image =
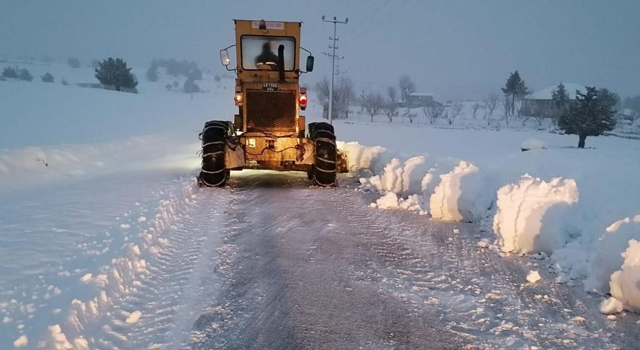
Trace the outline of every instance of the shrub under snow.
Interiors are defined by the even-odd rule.
[[[523,151],[534,150],[543,149],[547,149],[547,146],[545,142],[539,139],[533,138],[532,138],[525,141],[521,144],[521,150]]]
[[[549,210],[553,208],[574,204],[578,201],[578,189],[575,181],[571,179],[554,178],[549,183],[537,178],[533,178],[527,174],[523,176],[518,184],[510,184],[503,187],[498,191],[497,205],[498,209],[494,218],[493,227],[494,231],[498,237],[498,242],[502,251],[511,252],[534,253],[544,251],[548,252],[563,247],[566,243],[567,238],[562,233],[553,230],[554,225],[542,225]]]

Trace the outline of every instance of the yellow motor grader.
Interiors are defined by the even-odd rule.
[[[321,186],[335,186],[337,172],[347,170],[338,154],[333,126],[324,122],[305,124],[305,117],[299,114],[306,109],[308,98],[306,88],[299,85],[300,74],[312,72],[314,64],[314,56],[300,45],[301,22],[279,22],[259,20],[234,20],[236,29],[236,44],[220,50],[220,58],[226,69],[237,73],[233,99],[239,110],[232,121],[207,121],[200,136],[202,143],[202,167],[199,179],[203,186],[222,187],[227,183],[231,170],[256,169],[291,171],[305,171],[314,184]],[[230,68],[231,62],[229,50],[235,46],[236,68]],[[303,72],[300,67],[300,56],[304,50],[306,54],[306,66]]]

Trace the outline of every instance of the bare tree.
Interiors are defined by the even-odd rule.
[[[511,116],[510,112],[513,106],[512,107],[511,100],[508,98],[504,98],[506,99],[501,100],[501,106],[503,113],[504,114],[502,119],[505,123],[508,127],[509,125],[511,120]]]
[[[435,124],[439,118],[444,114],[445,108],[441,106],[431,106],[427,107],[423,107],[423,113],[427,118],[430,124]]]
[[[524,115],[526,111],[527,105],[526,100],[527,102],[527,98],[531,93],[527,91],[524,91],[522,96],[520,96],[516,99],[515,106],[515,112],[518,119],[523,119],[523,127],[529,118]]]
[[[339,80],[337,92],[338,96],[336,100],[338,107],[338,111],[343,113],[347,119],[349,116],[349,108],[352,103],[356,98],[354,84],[351,79],[344,77]]]
[[[342,115],[348,117],[348,112],[350,104],[355,100],[354,84],[349,78],[341,78],[334,87],[333,102],[333,114],[337,119]],[[320,81],[316,85],[317,98],[325,110],[327,110],[329,105],[330,83],[327,77]]]
[[[371,118],[371,122],[374,122],[374,117],[380,113],[383,109],[385,107],[385,103],[384,99],[382,95],[378,93],[371,93],[366,96],[364,105],[364,109]]]
[[[455,101],[451,106],[449,111],[445,114],[445,118],[450,126],[451,125],[452,125],[457,117],[460,115],[464,107],[463,103],[459,101]]]
[[[400,95],[402,104],[406,107],[407,107],[409,99],[409,95],[414,92],[416,91],[416,85],[408,75],[403,75],[399,80]]]
[[[412,113],[410,109],[408,108],[406,108],[403,114],[404,119],[405,118],[408,118],[410,123],[413,123],[414,119],[418,118],[417,117],[417,113]]]
[[[541,110],[541,108],[536,105],[535,105],[531,107],[531,114],[537,125],[540,129],[542,127],[546,118],[546,116]]]
[[[477,118],[476,117],[476,114],[479,109],[482,108],[482,105],[478,102],[477,101],[471,106],[473,114],[472,115],[473,119]]]
[[[397,101],[397,91],[395,87],[391,86],[390,85],[387,89],[387,97],[389,98],[389,102],[393,104],[395,104]]]
[[[360,95],[357,99],[358,99],[358,103],[360,104],[361,108],[361,113],[365,112],[364,111],[364,106],[366,102],[366,96],[367,96],[364,90],[363,89]]]
[[[384,114],[386,115],[389,120],[390,124],[393,120],[393,118],[395,118],[399,116],[399,112],[397,107],[398,106],[393,103],[387,103],[383,109]]]
[[[394,118],[398,117],[399,115],[398,107],[396,103],[397,97],[397,90],[392,86],[387,87],[387,94],[388,100],[384,107],[383,111],[389,120],[390,124]]]
[[[495,93],[491,93],[488,97],[483,100],[484,118],[487,119],[491,119],[496,108],[498,104],[499,96]]]

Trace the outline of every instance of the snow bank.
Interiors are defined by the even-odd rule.
[[[609,282],[610,276],[622,266],[625,261],[623,259],[623,254],[628,247],[631,240],[640,240],[640,214],[632,218],[626,218],[615,222],[608,227],[598,241],[596,245],[595,250],[590,260],[590,274],[585,283],[585,289],[605,293],[609,291]]]
[[[473,164],[462,161],[450,172],[440,176],[440,181],[434,192],[430,197],[430,213],[433,218],[450,221],[466,221],[470,222],[480,218],[490,207],[495,195],[488,185],[483,181],[484,177],[480,174],[480,169]]]
[[[14,149],[0,149],[0,192],[13,190],[37,184],[44,184],[59,180],[117,171],[123,168],[130,168],[144,164],[176,151],[174,144],[162,136],[137,137],[100,144],[85,144],[65,145],[50,147],[30,147]],[[198,163],[197,157],[194,152],[198,148],[191,148],[183,152],[193,154],[192,160],[188,166],[192,168],[197,167]]]
[[[141,228],[138,234],[139,241],[135,243],[127,243],[123,248],[123,254],[111,261],[111,265],[102,268],[100,274],[87,273],[82,278],[83,282],[94,285],[98,290],[98,295],[87,300],[73,300],[71,304],[66,322],[62,324],[49,327],[50,333],[46,341],[47,345],[46,349],[89,349],[89,343],[104,324],[104,317],[119,317],[113,313],[114,305],[119,304],[124,301],[135,292],[149,273],[150,266],[147,260],[158,254],[166,244],[166,239],[162,237],[166,231],[175,228],[175,223],[179,218],[181,207],[189,204],[199,188],[196,179],[193,177],[177,185],[176,191],[170,193],[168,199],[163,199],[159,201],[158,213],[154,219],[148,221],[148,228]],[[123,316],[119,321],[125,324],[136,324],[142,315],[139,311],[134,311]]]
[[[640,312],[640,242],[636,240],[631,240],[627,249],[622,255],[624,262],[621,269],[615,272],[611,276],[610,285],[611,299],[614,299],[626,309],[635,312]],[[612,313],[613,310],[604,310],[608,311],[603,313]],[[609,301],[610,304],[615,304],[617,302]],[[621,311],[616,309],[617,312]]]
[[[523,176],[518,184],[510,184],[503,187],[498,191],[497,210],[493,223],[494,232],[498,235],[498,244],[503,252],[513,252],[534,253],[543,251],[550,252],[564,246],[568,238],[561,232],[555,230],[560,226],[546,218],[551,212],[578,202],[578,188],[576,182],[571,179],[554,178],[549,183],[537,178],[533,178],[527,174]],[[552,215],[552,221],[558,219],[560,215]]]
[[[550,267],[557,283],[572,285],[584,282],[587,290],[608,294],[610,278],[623,264],[622,254],[628,247],[629,239],[640,240],[633,218],[625,219],[618,230],[613,223],[620,218],[634,214],[640,204],[640,179],[640,163],[632,161],[640,157],[640,141],[609,137],[590,138],[593,150],[576,150],[576,137],[547,133],[474,130],[449,130],[411,125],[366,125],[368,133],[361,133],[364,125],[343,123],[340,127],[340,136],[381,145],[372,149],[356,143],[343,144],[351,169],[361,176],[362,188],[378,192],[384,199],[371,205],[380,208],[401,209],[410,202],[420,206],[420,211],[439,219],[479,222],[485,227],[494,227],[500,250],[520,253],[543,251],[551,258]],[[521,153],[522,148],[547,150]],[[533,174],[525,181],[522,174]],[[403,153],[388,151],[395,149]]]

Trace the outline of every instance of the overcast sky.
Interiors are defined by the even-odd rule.
[[[143,70],[152,58],[172,58],[192,60],[220,71],[218,50],[234,43],[232,18],[303,21],[302,45],[316,54],[316,73],[304,77],[309,84],[330,73],[330,59],[321,54],[328,49],[328,37],[332,35],[332,26],[321,21],[321,15],[349,17],[349,24],[338,26],[339,54],[345,58],[340,65],[361,89],[382,91],[389,84],[395,85],[400,74],[410,74],[421,92],[432,92],[443,98],[479,98],[502,87],[509,72],[517,69],[533,91],[563,81],[609,88],[623,97],[640,93],[640,0],[539,0],[535,1],[503,0],[334,0],[312,1],[277,0],[267,1],[250,0],[128,1],[121,0],[97,1],[0,1],[0,56],[13,57],[24,55],[39,58],[47,54],[64,63],[69,56],[87,60],[112,56],[122,57]]]

